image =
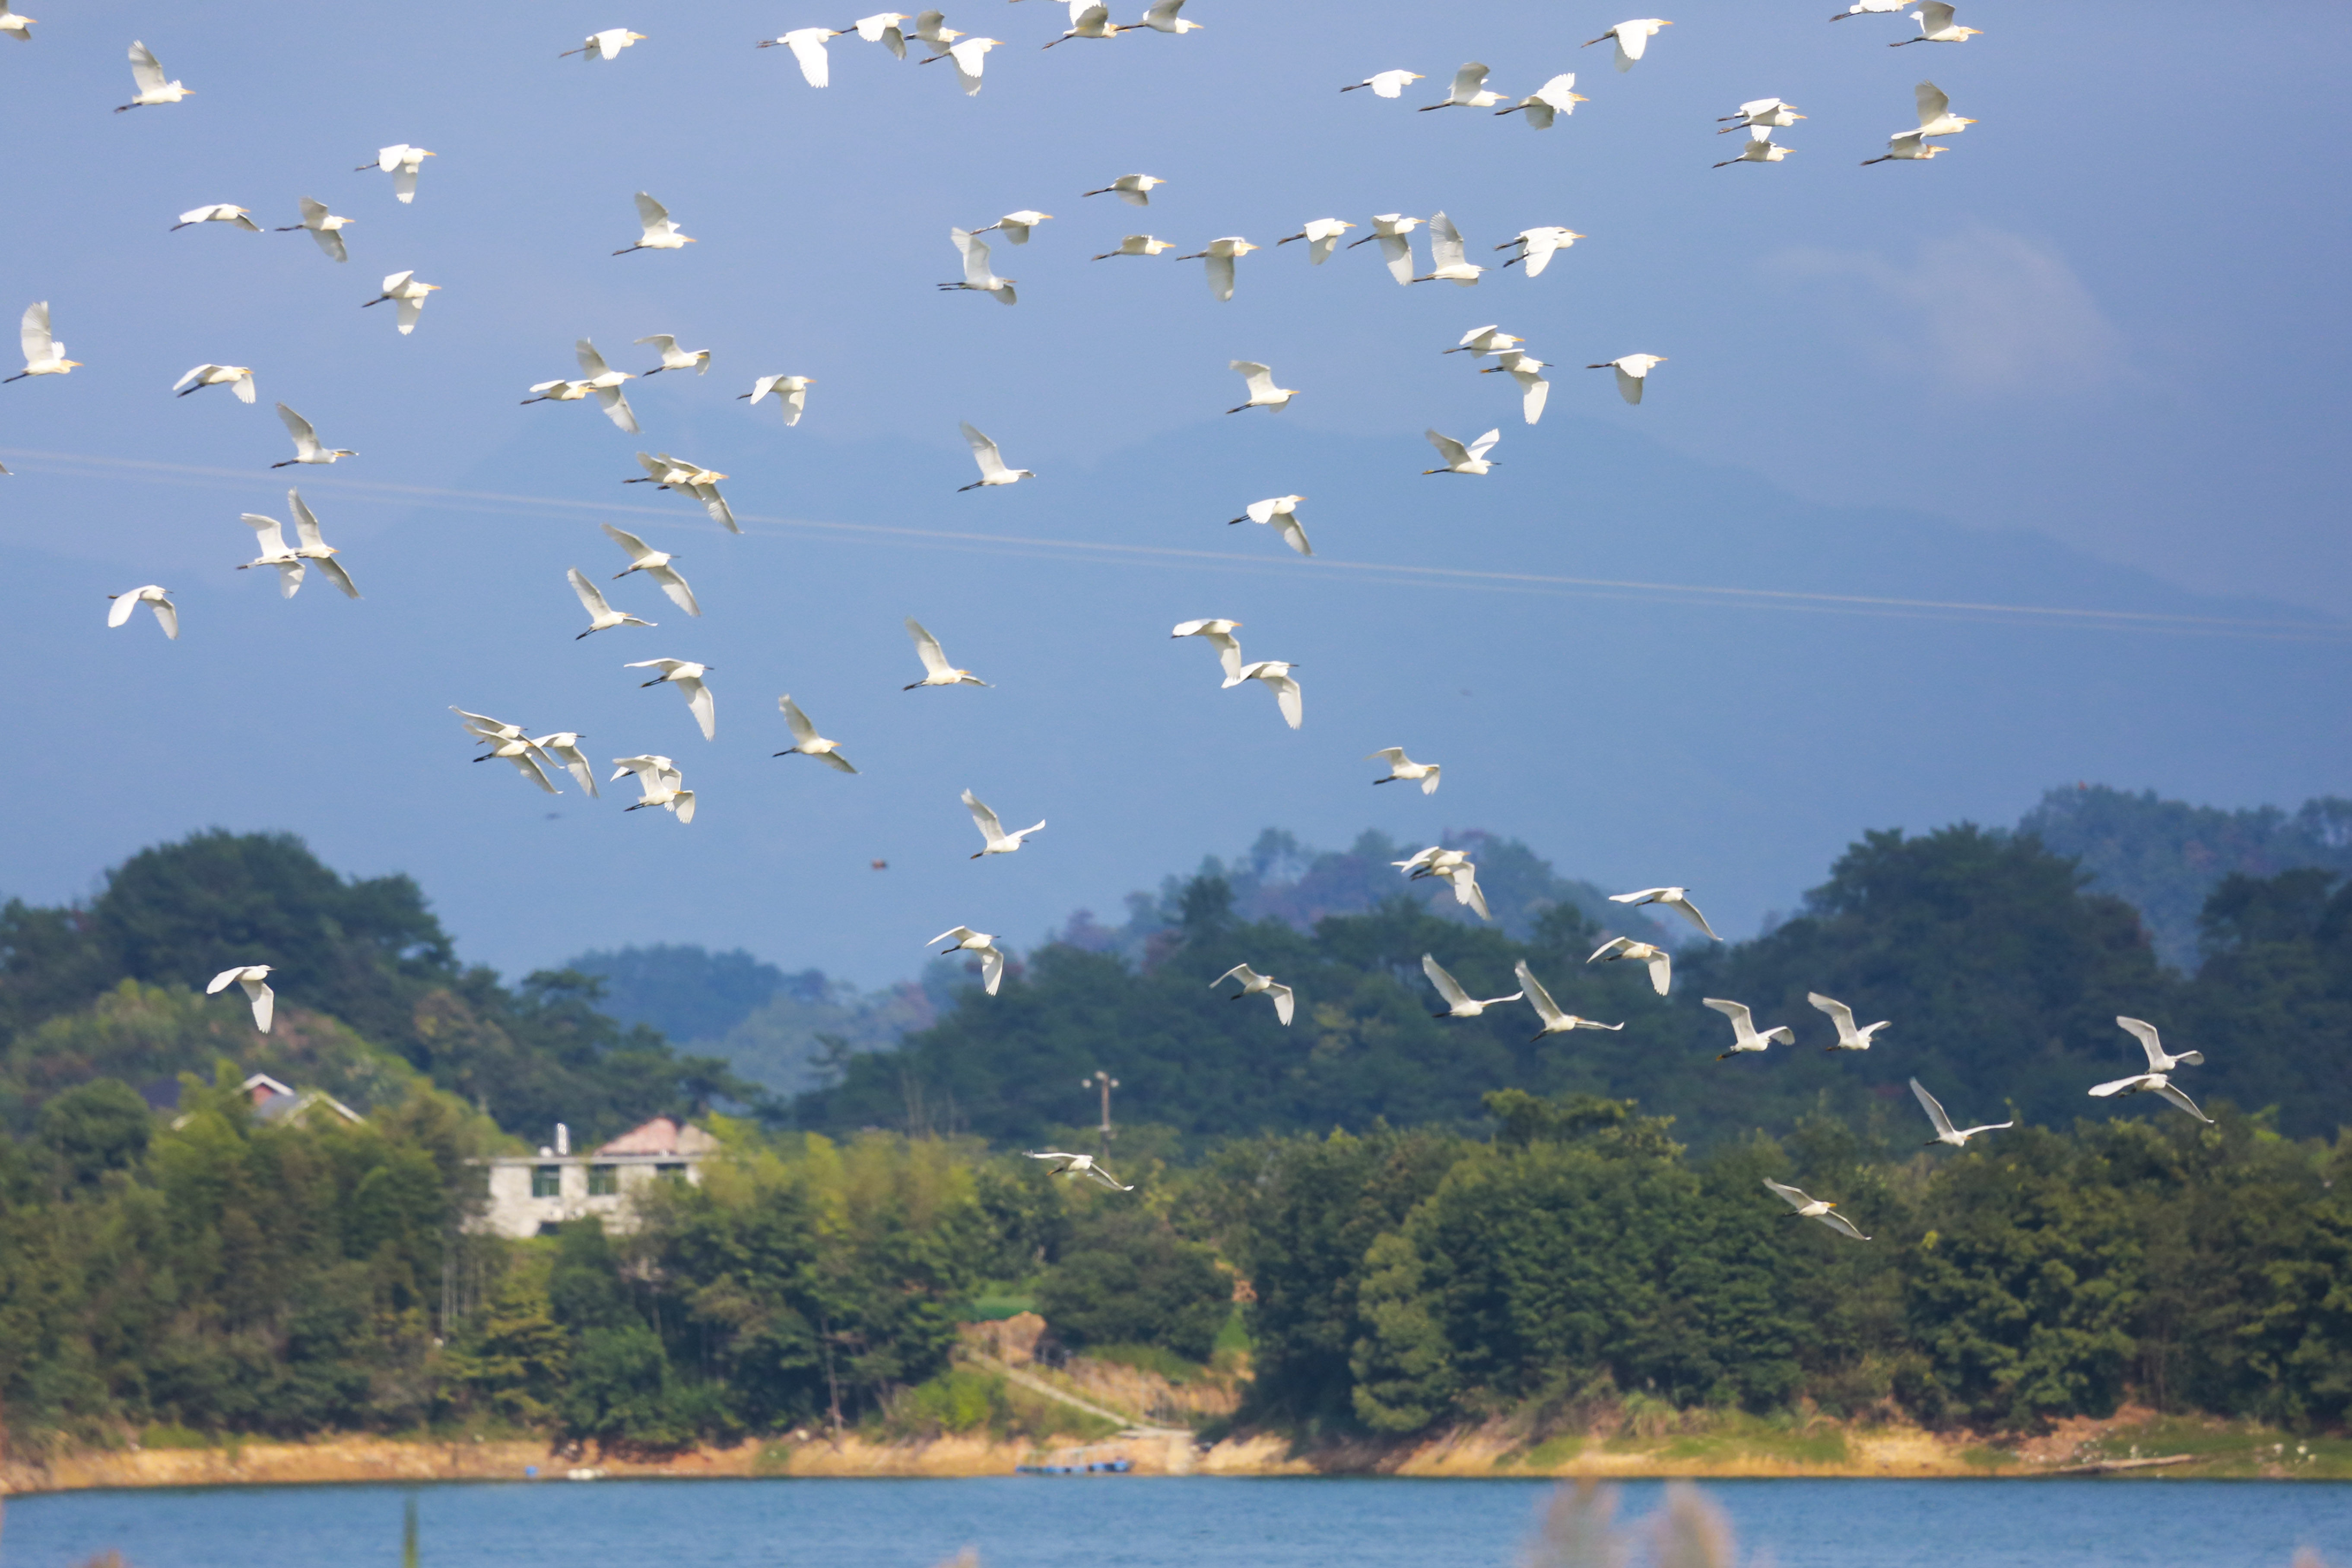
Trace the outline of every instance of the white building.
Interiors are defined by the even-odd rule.
[[[584,1155],[572,1155],[565,1128],[557,1127],[557,1143],[531,1156],[499,1156],[475,1162],[488,1168],[487,1205],[469,1228],[515,1239],[546,1234],[562,1222],[593,1215],[602,1218],[607,1231],[621,1232],[635,1228],[635,1197],[658,1180],[680,1180],[699,1185],[701,1165],[720,1148],[718,1140],[700,1128],[659,1116]]]

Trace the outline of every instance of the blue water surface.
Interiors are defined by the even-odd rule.
[[[651,1568],[928,1568],[969,1544],[986,1568],[1516,1568],[1549,1483],[1529,1481],[1097,1477],[1060,1479],[672,1480],[240,1488],[59,1494],[11,1500],[0,1545],[5,1568],[74,1568],[102,1551],[116,1550],[135,1568],[398,1568],[404,1497],[418,1498],[422,1568],[562,1568],[580,1563]],[[1932,1481],[1771,1479],[1705,1484],[1733,1521],[1742,1558],[1780,1568],[2287,1568],[2298,1548],[2314,1547],[2336,1568],[2352,1566],[2352,1487],[2328,1484],[2147,1480]],[[1621,1521],[1657,1506],[1659,1483],[1623,1484]]]

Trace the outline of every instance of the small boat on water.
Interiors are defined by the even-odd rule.
[[[1016,1467],[1017,1474],[1062,1476],[1093,1474],[1124,1474],[1131,1471],[1131,1462],[1126,1458],[1062,1463],[1021,1464]]]

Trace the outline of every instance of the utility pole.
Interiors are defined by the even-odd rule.
[[[1108,1157],[1109,1143],[1115,1134],[1111,1116],[1111,1092],[1119,1086],[1119,1082],[1099,1068],[1089,1078],[1081,1080],[1081,1088],[1098,1088],[1100,1096],[1099,1155]]]

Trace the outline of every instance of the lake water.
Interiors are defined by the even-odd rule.
[[[565,1563],[630,1568],[928,1568],[971,1544],[986,1568],[1515,1568],[1549,1483],[1481,1480],[1174,1479],[1106,1477],[904,1480],[631,1481],[443,1484],[418,1488],[422,1568],[555,1568]],[[1706,1482],[1735,1526],[1742,1558],[1782,1568],[2287,1568],[2298,1547],[2315,1547],[2334,1568],[2352,1568],[2352,1486],[2308,1483],[2156,1481],[1853,1481],[1790,1480]],[[404,1487],[320,1486],[75,1493],[14,1500],[7,1505],[0,1559],[6,1568],[74,1568],[102,1550],[120,1550],[131,1568],[398,1568]],[[1658,1483],[1623,1484],[1620,1521],[1657,1506]]]

